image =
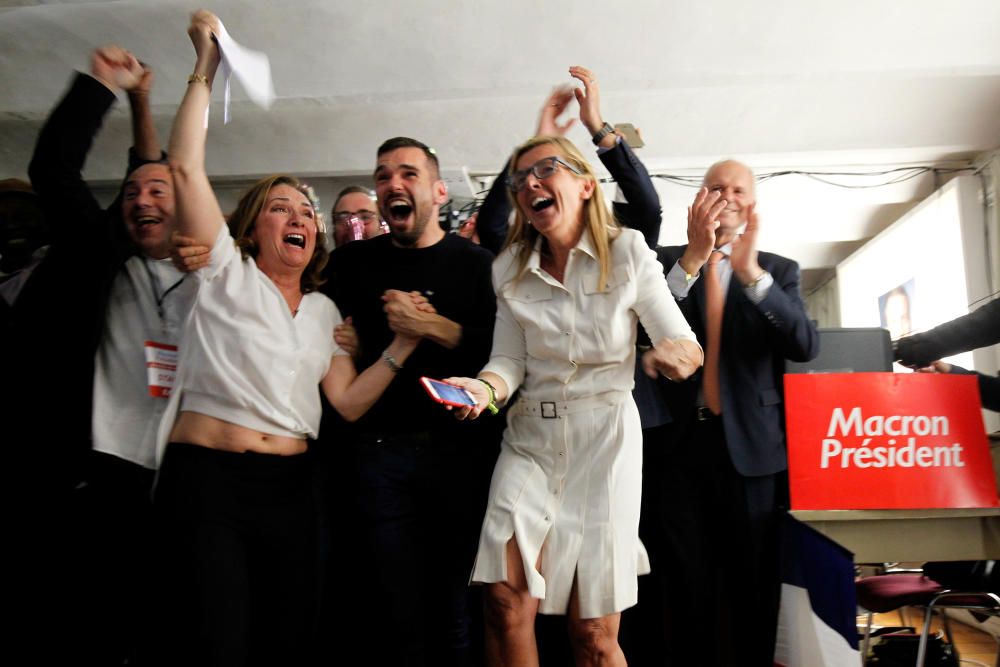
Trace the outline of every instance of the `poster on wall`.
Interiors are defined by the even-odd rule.
[[[879,314],[881,326],[890,332],[890,338],[894,340],[914,332],[913,325],[914,320],[913,309],[913,304],[916,303],[914,286],[916,281],[911,278],[878,297]]]
[[[917,302],[915,290],[915,279],[911,278],[900,284],[878,297],[878,309],[881,327],[888,330],[891,341],[916,332],[914,324],[916,320],[914,306]],[[895,362],[892,367],[895,372],[909,372],[913,370]]]
[[[999,507],[996,483],[981,413],[977,378],[971,375],[871,373],[785,374],[785,399],[791,507],[796,510],[963,508]]]

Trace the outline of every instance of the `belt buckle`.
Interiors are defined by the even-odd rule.
[[[705,421],[709,421],[718,417],[711,410],[708,406],[698,406],[696,409],[696,419],[703,422]]]
[[[556,406],[556,402],[552,401],[540,401],[541,417],[547,419],[553,419],[558,418],[558,415]]]

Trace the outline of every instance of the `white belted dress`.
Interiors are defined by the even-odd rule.
[[[509,413],[501,450],[494,472],[472,582],[489,583],[507,580],[506,544],[513,537],[517,540],[532,597],[540,598],[540,613],[566,614],[573,583],[577,581],[581,618],[594,618],[621,611],[637,602],[637,576],[649,572],[648,556],[638,537],[642,462],[642,439],[638,412],[631,396],[638,324],[640,320],[654,342],[663,338],[696,340],[667,287],[661,265],[638,232],[624,228],[611,245],[612,267],[605,291],[598,290],[599,263],[589,232],[571,252],[562,284],[540,268],[540,238],[519,280],[515,246],[502,252],[493,266],[493,281],[498,300],[493,350],[485,370],[501,376],[512,393],[521,390]]]

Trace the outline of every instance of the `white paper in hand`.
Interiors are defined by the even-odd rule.
[[[230,82],[232,74],[236,75],[252,101],[264,108],[270,108],[275,96],[268,56],[264,53],[246,48],[234,41],[220,20],[219,30],[216,36],[221,56],[221,65],[225,79],[224,98],[224,123],[230,122]]]

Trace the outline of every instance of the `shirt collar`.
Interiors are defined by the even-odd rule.
[[[598,255],[592,240],[592,236],[589,231],[585,228],[584,232],[581,237],[576,247],[579,250],[585,253],[593,259],[597,261]]]
[[[592,259],[597,260],[598,256],[597,251],[593,243],[591,234],[586,228],[574,249],[584,252]],[[544,237],[540,234],[534,243],[533,250],[526,267],[530,270],[540,269],[541,245],[543,241]]]
[[[715,248],[715,250],[722,252],[724,256],[724,259],[728,260],[730,258],[732,251],[732,241],[731,241],[718,248]]]

